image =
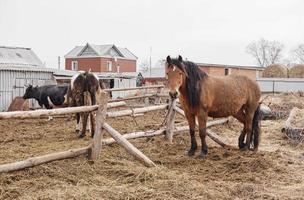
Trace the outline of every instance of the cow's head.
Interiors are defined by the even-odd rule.
[[[25,87],[27,87],[26,90],[25,94],[23,96],[24,99],[34,98],[34,95],[37,91],[37,87],[38,86],[34,87],[33,86],[29,84],[29,85]]]

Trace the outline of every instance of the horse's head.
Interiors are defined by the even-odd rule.
[[[184,82],[186,78],[187,74],[183,61],[181,56],[178,57],[178,59],[171,59],[171,57],[169,56],[167,56],[166,69],[166,76],[168,81],[169,93],[170,97],[174,99],[178,97],[180,88]]]
[[[33,98],[33,97],[37,90],[37,86],[35,87],[33,87],[33,86],[29,84],[29,85],[25,87],[27,87],[26,90],[25,94],[23,96],[24,100],[25,99]]]

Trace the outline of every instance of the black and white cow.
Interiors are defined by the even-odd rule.
[[[67,101],[67,95],[69,87],[70,86],[64,85],[60,86],[54,85],[46,85],[38,87],[39,86],[34,87],[30,84],[26,89],[26,91],[23,97],[24,99],[28,99],[33,98],[38,101],[38,103],[41,107],[45,107],[47,109],[51,109],[54,107],[64,107],[66,105]]]

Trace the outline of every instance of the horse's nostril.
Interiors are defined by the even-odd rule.
[[[177,94],[179,93],[176,92],[169,92],[170,97],[174,99],[177,98]]]

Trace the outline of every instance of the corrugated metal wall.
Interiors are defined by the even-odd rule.
[[[304,79],[296,78],[260,78],[256,81],[259,85],[262,92],[291,92],[304,91]]]
[[[0,70],[0,111],[6,111],[8,108],[12,100],[17,96],[23,96],[25,89],[24,85],[27,84],[31,84],[35,86],[37,85],[39,86],[47,84],[55,84],[55,79],[54,81],[52,72],[42,71],[37,71],[17,70]],[[30,103],[30,107],[36,107],[37,105],[36,101],[31,99]]]

